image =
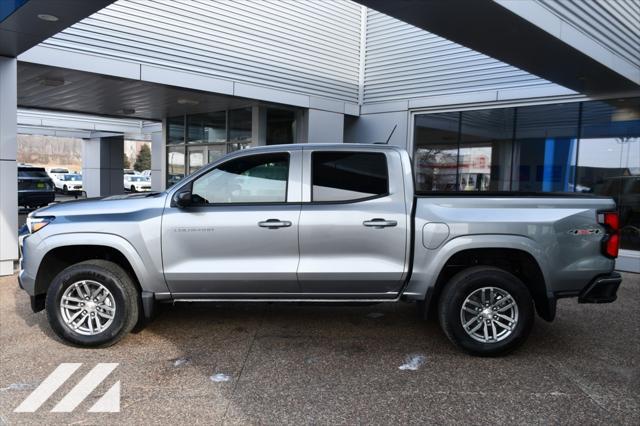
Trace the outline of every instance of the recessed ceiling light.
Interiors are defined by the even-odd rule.
[[[59,19],[57,16],[49,14],[38,14],[37,17],[42,20],[44,21],[51,22],[55,22],[59,20]]]
[[[190,99],[186,99],[182,98],[177,100],[177,103],[183,105],[198,105],[199,103],[199,101]]]
[[[65,84],[65,80],[63,79],[49,78],[43,78],[39,80],[39,84],[46,86],[52,87],[56,87],[61,86]]]

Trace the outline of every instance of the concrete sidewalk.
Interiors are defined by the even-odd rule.
[[[203,423],[256,424],[355,424],[425,423],[504,424],[640,424],[640,275],[625,274],[618,301],[609,305],[578,305],[574,299],[559,301],[557,320],[551,324],[538,319],[527,344],[509,357],[493,359],[474,358],[460,353],[448,342],[435,323],[420,321],[412,305],[404,304],[357,307],[329,307],[276,304],[224,305],[181,305],[164,309],[156,320],[140,333],[128,336],[114,347],[98,350],[72,348],[60,342],[49,329],[44,312],[32,314],[27,296],[18,287],[16,277],[0,278],[0,424],[55,423],[102,424],[199,424]],[[72,413],[49,413],[55,404],[98,362],[119,362],[118,368]],[[82,367],[34,414],[12,412],[61,362],[82,362]],[[121,383],[121,413],[87,413],[88,408],[119,379]]]

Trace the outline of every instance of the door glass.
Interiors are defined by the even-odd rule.
[[[286,202],[287,183],[289,164],[289,154],[285,153],[262,154],[237,158],[224,163],[194,181],[192,191],[193,203],[200,204],[259,203],[275,203]]]
[[[388,177],[386,157],[384,153],[352,152],[313,152],[312,157],[312,202],[323,202],[357,200],[388,194]]]

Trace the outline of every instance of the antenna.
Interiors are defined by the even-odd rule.
[[[374,144],[388,144],[391,138],[397,127],[397,124],[395,124],[386,141],[384,142],[374,142]]]

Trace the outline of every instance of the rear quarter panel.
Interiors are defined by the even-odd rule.
[[[597,223],[597,211],[615,209],[614,201],[607,198],[534,196],[530,197],[485,197],[460,195],[452,197],[417,197],[416,202],[414,256],[414,272],[405,292],[408,298],[423,299],[428,289],[434,285],[442,268],[450,257],[459,251],[477,248],[505,248],[522,250],[532,255],[537,261],[544,275],[548,295],[582,289],[596,275],[611,272],[615,261],[602,255],[601,242],[605,232],[604,227]]]

